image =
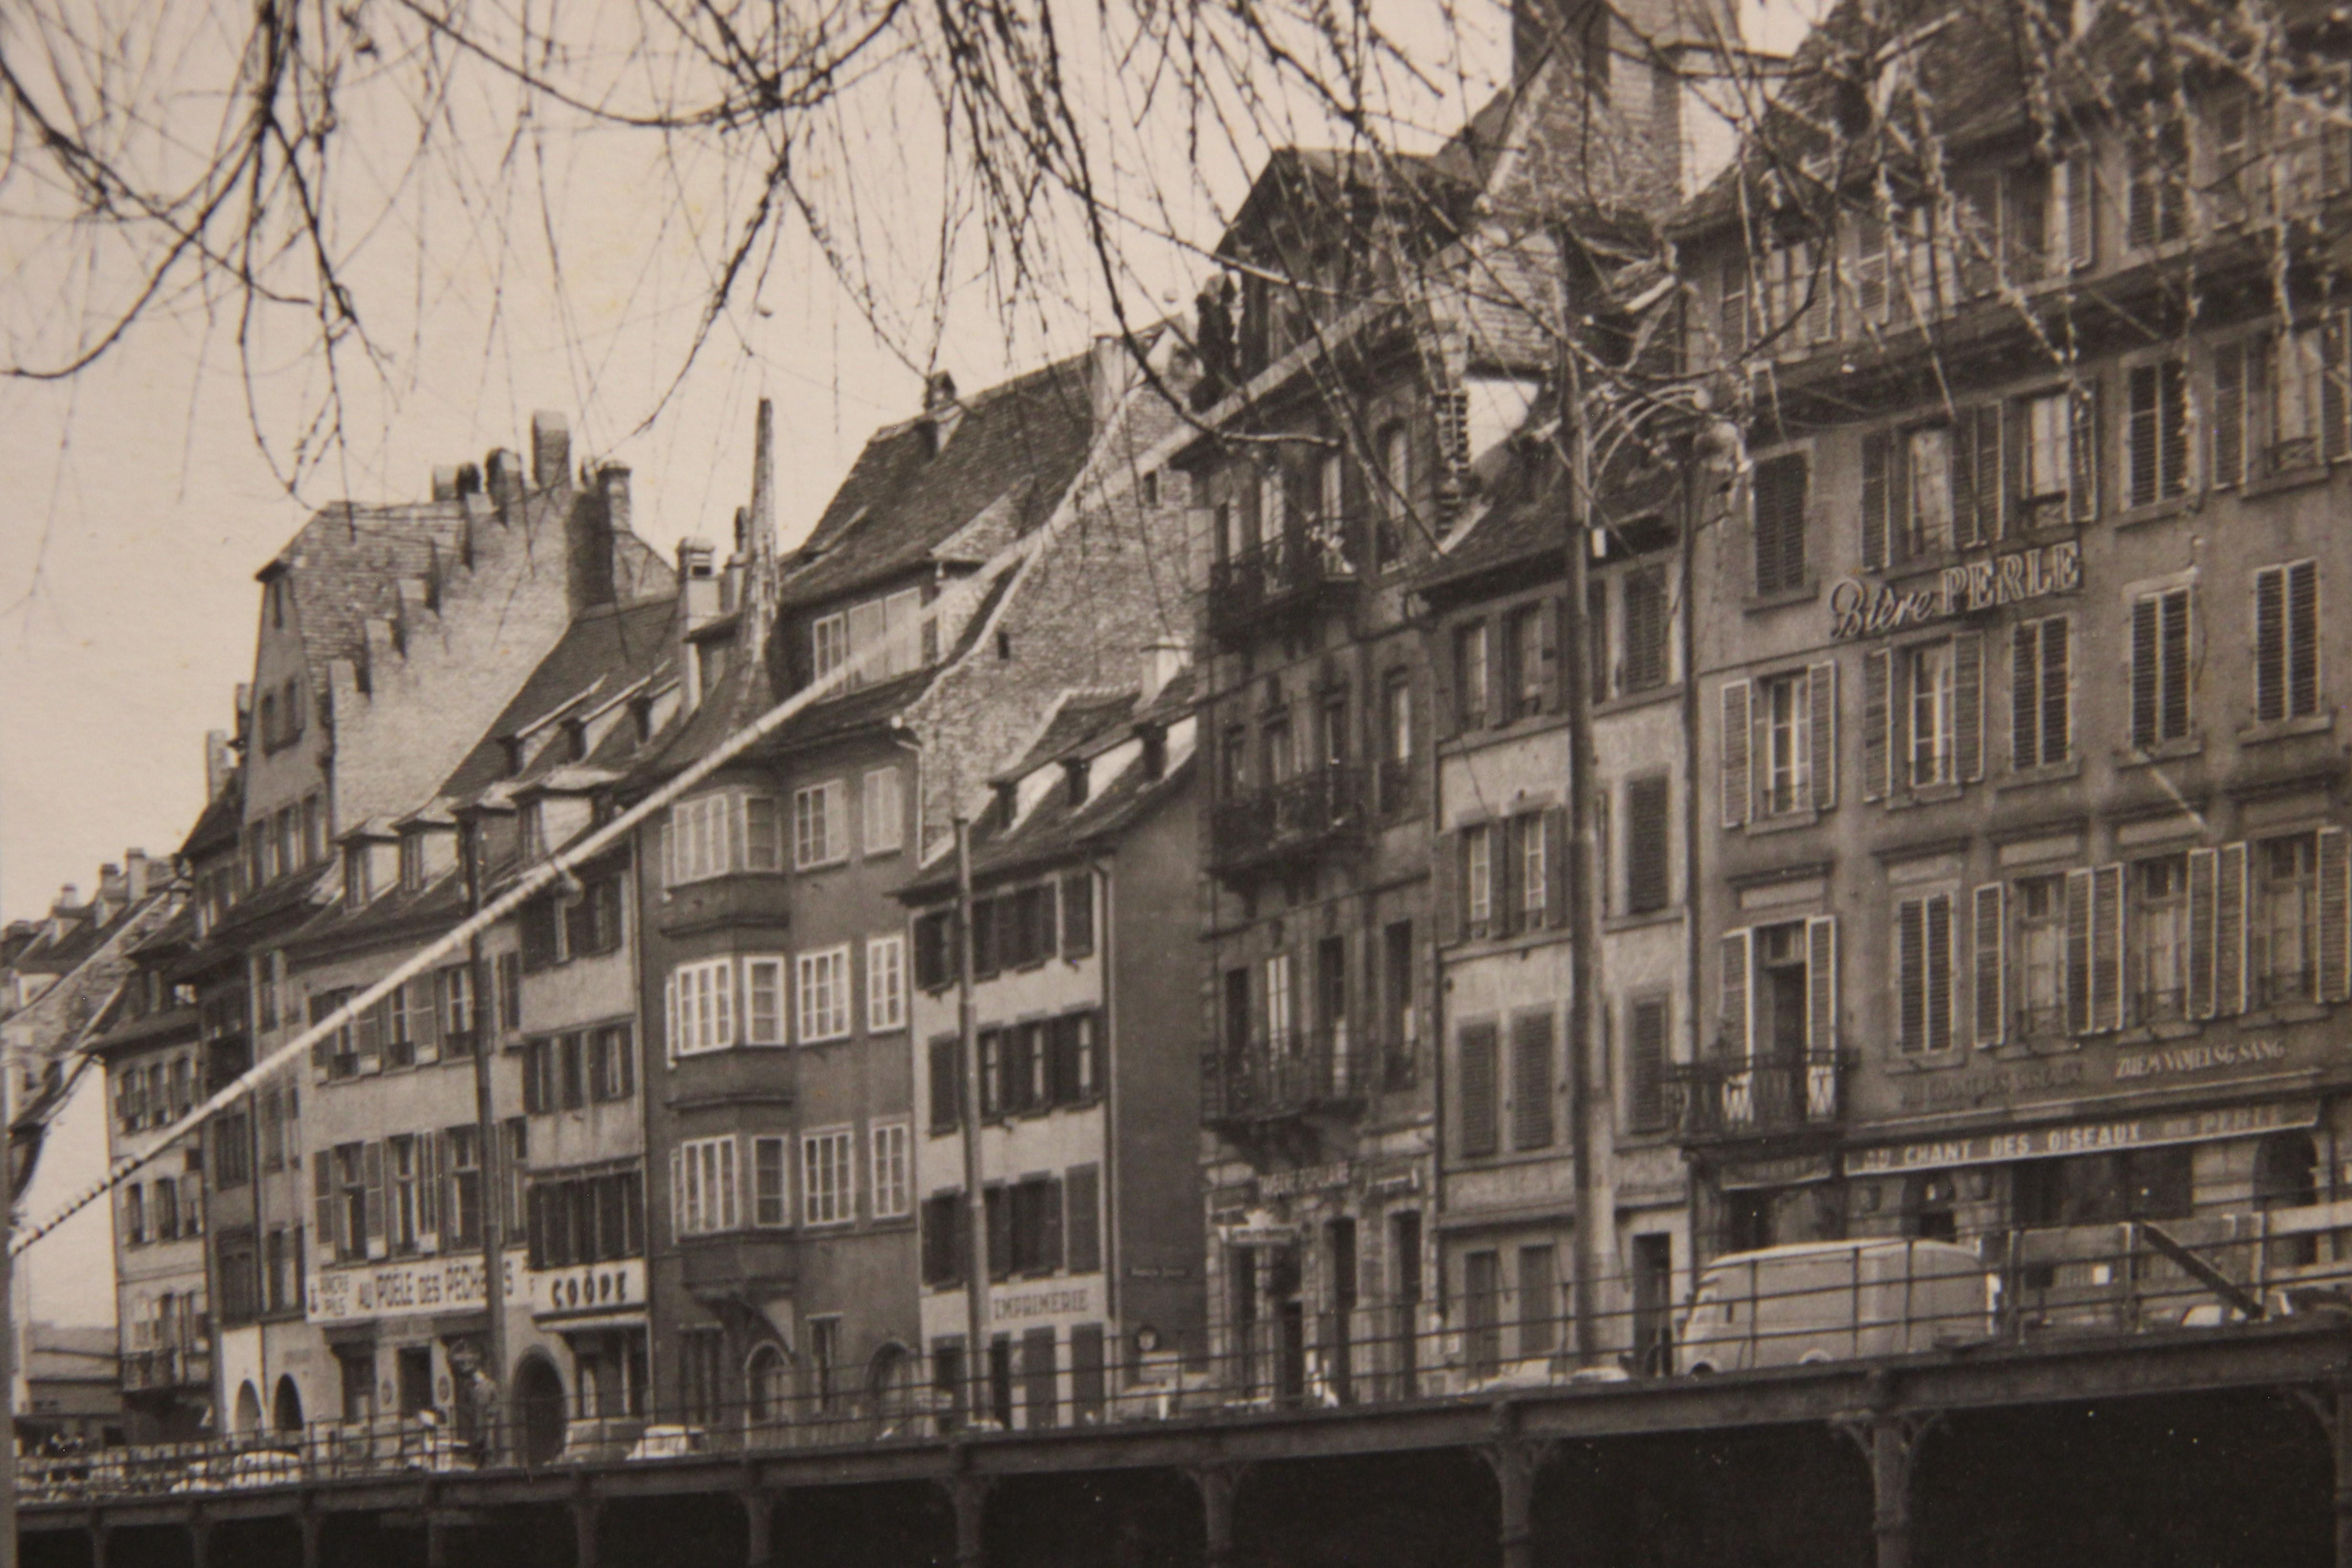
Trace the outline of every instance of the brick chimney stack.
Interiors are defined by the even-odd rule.
[[[519,455],[509,448],[494,448],[486,455],[485,465],[488,493],[492,504],[509,506],[520,502],[524,493],[524,481]]]
[[[561,412],[541,410],[534,413],[531,420],[532,487],[542,491],[562,489],[571,484],[569,423]]]

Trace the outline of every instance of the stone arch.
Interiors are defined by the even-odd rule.
[[[237,1437],[257,1436],[264,1428],[260,1396],[254,1383],[249,1379],[242,1383],[236,1396],[233,1430]]]
[[[876,1437],[908,1436],[913,1431],[917,1408],[916,1358],[905,1345],[894,1340],[879,1345],[869,1361],[866,1376],[866,1400]]]
[[[304,1426],[303,1404],[299,1386],[291,1375],[281,1375],[276,1386],[273,1401],[273,1425],[279,1433],[287,1435],[299,1435]]]
[[[552,1463],[562,1455],[568,1432],[564,1385],[560,1373],[547,1354],[535,1349],[523,1357],[517,1369],[514,1384],[514,1405],[520,1435],[522,1461],[530,1466]]]

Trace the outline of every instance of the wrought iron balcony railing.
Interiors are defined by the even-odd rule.
[[[1254,1040],[1235,1052],[1221,1050],[1210,1052],[1202,1063],[1203,1121],[1213,1125],[1244,1124],[1313,1113],[1347,1112],[1360,1107],[1374,1088],[1375,1055],[1343,1030],[1309,1033],[1296,1030]]]
[[[1330,765],[1217,803],[1212,812],[1212,861],[1214,871],[1231,872],[1277,860],[1309,857],[1334,849],[1352,848],[1361,843],[1369,833],[1370,814],[1365,769],[1355,766]]]
[[[1254,635],[1268,622],[1311,610],[1328,596],[1353,591],[1360,575],[1347,550],[1343,528],[1337,524],[1316,524],[1262,542],[1212,565],[1207,605],[1210,632],[1222,641],[1243,641]]]
[[[1715,1055],[1676,1069],[1669,1086],[1675,1108],[1675,1121],[1685,1143],[1705,1143],[1770,1136],[1835,1125],[1842,1111],[1843,1080],[1853,1063],[1850,1054],[1824,1051],[1749,1056]]]

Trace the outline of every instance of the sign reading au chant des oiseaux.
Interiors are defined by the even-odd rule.
[[[1843,640],[1886,634],[1999,606],[2076,591],[2081,582],[2080,547],[2076,541],[2069,540],[1989,556],[1984,559],[1942,569],[1928,586],[1899,588],[1851,578],[1838,583],[1829,595],[1832,639]]]

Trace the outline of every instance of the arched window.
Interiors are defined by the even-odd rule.
[[[788,1418],[790,1407],[790,1372],[786,1357],[780,1346],[772,1342],[760,1344],[751,1353],[746,1364],[746,1403],[750,1422],[758,1427],[780,1423]]]
[[[236,1400],[235,1432],[240,1437],[258,1434],[262,1427],[262,1416],[259,1394],[254,1384],[248,1380],[241,1385]]]
[[[278,1379],[274,1396],[273,1422],[278,1432],[290,1435],[300,1432],[304,1423],[302,1402],[297,1384],[289,1374]]]

